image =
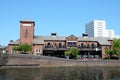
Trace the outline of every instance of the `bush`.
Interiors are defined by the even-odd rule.
[[[108,60],[119,60],[119,58],[114,56],[110,57],[106,57],[103,59]]]
[[[20,45],[13,48],[14,51],[19,51],[23,53],[24,54],[28,54],[29,51],[32,51],[32,47],[28,44],[20,44]]]
[[[79,51],[77,48],[74,47],[70,48],[70,50],[66,51],[65,50],[65,54],[67,57],[68,55],[70,59],[76,59],[78,55]]]

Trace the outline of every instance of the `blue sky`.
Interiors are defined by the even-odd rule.
[[[95,19],[100,20],[104,20],[106,21],[107,29],[111,29],[115,30],[115,34],[120,35],[120,0],[3,0],[1,1],[0,2],[0,44],[6,46],[9,42],[11,40],[15,40],[19,39],[20,33],[20,28],[19,21],[22,20],[26,19],[30,19],[35,21],[35,35],[49,36],[51,32],[55,32],[58,34],[56,35],[64,36],[68,36],[72,34],[73,34],[76,36],[81,36],[81,34],[85,32],[85,24],[90,21]]]

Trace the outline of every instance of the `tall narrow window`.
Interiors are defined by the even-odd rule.
[[[29,37],[28,36],[28,30],[26,28],[25,33],[25,38]]]
[[[51,47],[51,44],[49,43],[46,45],[49,47]]]
[[[92,48],[96,47],[95,46],[94,43],[91,44]]]
[[[81,47],[84,47],[84,45],[85,44],[81,43]]]
[[[59,42],[59,48],[63,47],[62,46],[61,42],[60,44]]]

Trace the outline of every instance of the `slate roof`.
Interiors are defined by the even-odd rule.
[[[59,41],[57,40],[61,41],[65,41],[65,38],[67,37],[63,36],[35,36],[34,38],[34,42],[32,43],[37,44],[44,44],[44,41],[47,40],[52,40]]]
[[[0,50],[2,50],[6,48],[5,46],[0,46]]]
[[[34,39],[33,44],[44,44],[44,41],[52,41],[50,40],[59,41],[65,41],[66,39],[66,37],[64,36],[34,36]],[[112,45],[107,41],[109,40],[113,40],[110,38],[106,38],[100,37],[94,38],[96,37],[91,37],[85,38],[81,37],[77,37],[78,39],[78,41],[91,41],[91,42],[93,41],[97,42],[101,45]],[[11,44],[17,44],[15,45],[20,44],[19,39],[18,40],[10,42],[8,43]]]
[[[113,40],[111,38],[107,38],[103,37],[105,38],[101,37],[90,37],[86,38],[80,37],[79,36],[78,41],[96,41],[101,45],[112,45],[107,41],[109,40]]]
[[[20,44],[20,43],[19,39],[15,41],[10,41],[9,44],[16,45]]]
[[[64,36],[35,36],[34,38],[34,42],[32,43],[37,44],[44,44],[44,41],[51,40],[53,40],[58,41],[56,40],[61,41],[65,41],[66,39],[66,37]],[[87,37],[89,38],[78,37],[78,41],[92,41],[90,42],[95,41],[96,41],[101,45],[112,45],[107,41],[109,40],[113,40],[110,38],[106,38],[100,37],[94,38],[96,37]]]

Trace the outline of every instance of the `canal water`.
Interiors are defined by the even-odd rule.
[[[12,69],[14,68],[10,69],[0,69],[0,80],[120,80],[120,68],[118,67],[81,67],[83,68],[79,67],[63,67],[61,68],[16,68]]]

